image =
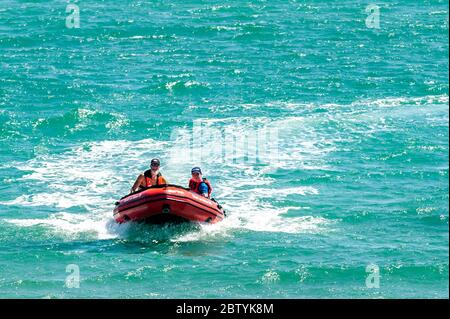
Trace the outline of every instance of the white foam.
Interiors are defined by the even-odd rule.
[[[5,219],[6,222],[19,226],[24,227],[42,226],[51,228],[53,230],[57,233],[61,233],[65,236],[74,237],[84,233],[92,233],[97,239],[107,239],[116,237],[116,234],[110,232],[105,226],[105,221],[102,219],[93,219],[91,215],[87,219],[85,215],[60,212],[62,213],[53,214],[45,219]]]
[[[246,190],[243,192],[251,192],[255,196],[259,198],[270,197],[275,197],[278,199],[282,199],[290,195],[315,195],[319,193],[318,189],[310,186],[304,186],[300,187],[280,188],[277,189],[269,188],[260,188],[256,189]]]
[[[426,105],[438,103],[439,104],[446,104],[450,101],[448,95],[443,94],[441,95],[433,95],[418,97],[391,97],[379,99],[373,99],[357,101],[351,104],[354,105],[373,105],[383,107],[394,107],[402,105],[410,105],[408,104],[417,105]]]

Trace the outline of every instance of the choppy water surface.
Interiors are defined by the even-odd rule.
[[[448,298],[449,217],[448,148],[449,117],[448,100],[448,1],[406,1],[380,2],[380,29],[366,26],[368,1],[78,1],[81,28],[66,28],[66,1],[27,2],[3,0],[0,7],[0,297],[69,298],[79,297],[172,298],[176,297],[375,298]],[[146,168],[152,156],[162,158],[164,174],[171,183],[186,185],[191,166],[200,165],[215,187],[215,197],[227,210],[230,217],[217,225],[116,225],[112,218],[113,203],[127,192],[137,174]],[[250,136],[256,132],[276,132],[262,141],[273,150],[255,158],[246,155],[248,144],[230,144],[226,137]],[[66,267],[72,263],[80,268],[80,289],[66,287]],[[378,265],[381,277],[379,288],[366,287],[367,265]],[[188,156],[192,145],[194,154],[204,154],[200,162]],[[191,140],[199,124],[202,130],[201,140]],[[229,145],[234,152],[224,152]]]

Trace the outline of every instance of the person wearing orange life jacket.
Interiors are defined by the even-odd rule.
[[[202,177],[202,172],[200,168],[198,167],[194,167],[191,171],[192,177],[189,181],[189,189],[194,192],[199,194],[205,197],[210,198],[212,192],[212,188],[210,183],[207,179]]]
[[[159,159],[151,159],[151,168],[138,176],[130,191],[132,193],[142,188],[158,185],[162,185],[167,184],[166,180],[159,171],[160,163]]]

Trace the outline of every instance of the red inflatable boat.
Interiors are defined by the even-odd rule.
[[[114,210],[114,219],[119,223],[130,221],[143,221],[153,223],[187,221],[213,223],[220,221],[224,218],[225,213],[221,206],[215,201],[194,193],[183,187],[175,185],[160,185],[150,187],[124,197],[120,201],[116,202],[116,206]]]

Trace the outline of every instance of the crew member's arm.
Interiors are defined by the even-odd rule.
[[[144,174],[140,174],[137,178],[130,191],[130,193],[132,193],[138,190],[139,186],[144,182]]]
[[[161,175],[161,180],[162,184],[168,184],[167,180],[162,176]]]

